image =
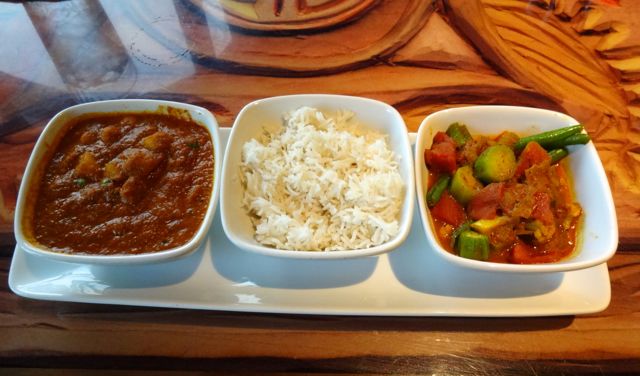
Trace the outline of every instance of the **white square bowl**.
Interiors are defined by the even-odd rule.
[[[106,264],[130,264],[147,263],[163,261],[186,255],[197,249],[208,233],[215,211],[219,195],[221,163],[220,142],[217,122],[213,115],[207,110],[197,106],[176,102],[156,100],[133,99],[94,102],[81,104],[67,108],[54,116],[44,129],[35,145],[28,162],[20,187],[17,202],[14,223],[14,231],[18,245],[28,252],[60,261],[79,263]],[[26,235],[23,226],[27,200],[33,199],[29,195],[29,186],[33,183],[34,175],[49,150],[56,145],[59,138],[59,133],[66,131],[65,125],[72,119],[84,114],[95,113],[99,114],[118,113],[151,113],[170,114],[175,113],[175,109],[187,112],[192,120],[206,128],[212,139],[214,159],[214,181],[209,203],[201,225],[191,240],[180,246],[162,251],[137,254],[98,255],[75,253],[65,253],[55,252],[42,245],[32,241]]]
[[[433,229],[432,218],[425,201],[428,185],[428,170],[424,161],[423,153],[426,148],[430,148],[435,134],[439,131],[445,131],[451,123],[460,122],[465,124],[472,135],[498,135],[501,131],[510,130],[521,136],[530,135],[580,123],[568,115],[543,109],[509,106],[473,106],[448,109],[436,112],[426,117],[419,128],[415,149],[415,160],[416,190],[423,227],[431,248],[434,252],[448,261],[460,266],[475,269],[500,272],[532,273],[560,272],[588,268],[605,262],[615,254],[618,242],[618,230],[614,202],[604,169],[592,141],[586,145],[570,146],[567,160],[573,184],[575,199],[583,208],[582,224],[578,229],[577,248],[571,257],[554,263],[540,264],[506,264],[467,259],[450,253],[440,245]]]
[[[343,259],[377,255],[388,252],[397,247],[405,240],[410,230],[413,214],[415,192],[414,179],[413,160],[410,143],[406,126],[400,114],[392,107],[384,103],[366,98],[336,95],[307,94],[275,97],[254,101],[243,108],[236,119],[231,132],[223,164],[223,180],[221,190],[221,217],[223,228],[228,238],[239,248],[260,254],[279,257],[305,259]],[[353,250],[321,251],[305,251],[283,250],[262,245],[255,240],[254,235],[255,231],[249,215],[242,203],[244,191],[240,179],[241,151],[244,144],[253,138],[258,138],[265,130],[274,131],[282,128],[283,115],[304,106],[334,113],[339,110],[350,110],[363,126],[387,135],[390,147],[399,158],[399,171],[406,185],[399,223],[399,233],[387,242],[370,248]]]

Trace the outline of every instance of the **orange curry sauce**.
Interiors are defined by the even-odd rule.
[[[580,205],[573,203],[573,195],[569,175],[561,162],[553,165],[545,164],[536,165],[525,171],[526,178],[513,178],[501,184],[505,184],[505,198],[501,199],[497,214],[510,216],[510,223],[500,226],[488,234],[491,245],[491,250],[487,261],[503,263],[534,264],[555,262],[570,257],[576,247],[577,231],[582,216]],[[552,236],[547,242],[541,243],[533,241],[533,237],[523,229],[525,222],[536,208],[536,192],[545,192],[551,199],[550,206],[554,230]],[[457,254],[453,246],[452,237],[455,227],[432,215],[434,230],[441,245],[449,252]],[[428,182],[429,190],[436,182],[440,175],[430,170]],[[572,207],[579,212],[576,216],[567,214]],[[463,208],[465,219],[469,220],[469,208]],[[515,189],[525,187],[530,185],[531,189]]]
[[[565,230],[561,226],[557,226],[557,231],[553,238],[550,242],[544,244],[532,245],[528,256],[520,257],[519,262],[514,262],[512,256],[515,242],[508,247],[498,250],[492,250],[489,254],[488,262],[509,263],[536,264],[543,263],[550,263],[562,260],[571,256],[575,248],[577,239],[577,229],[580,223],[581,215],[572,220],[570,227]],[[454,228],[442,221],[432,217],[433,227],[441,246],[451,253],[456,254],[452,245],[451,236]],[[438,179],[439,175],[430,171],[428,182],[429,189]]]
[[[193,121],[162,114],[92,114],[72,121],[54,149],[44,160],[38,183],[33,183],[29,196],[37,198],[27,211],[25,226],[36,241],[57,252],[99,254],[134,254],[160,251],[185,244],[194,236],[202,222],[208,207],[213,184],[213,145],[207,129]]]

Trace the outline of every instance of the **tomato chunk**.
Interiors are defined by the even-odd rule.
[[[546,161],[550,161],[550,158],[546,150],[540,146],[537,142],[529,142],[524,149],[518,158],[515,172],[514,177],[518,178],[523,175],[526,170],[534,165],[542,163]]]
[[[425,162],[429,168],[437,172],[452,174],[456,169],[456,149],[455,144],[451,138],[445,134],[440,138],[443,142],[434,143],[430,149],[426,149],[424,153]],[[443,133],[441,132],[437,134]]]
[[[554,189],[555,196],[556,206],[562,208],[569,208],[573,201],[571,194],[571,190],[569,184],[569,180],[566,172],[560,163],[555,165],[551,166],[550,171],[551,181],[553,185]]]
[[[555,247],[552,247],[553,251],[549,248],[545,246],[539,246],[535,247],[521,241],[518,241],[511,250],[510,257],[510,262],[517,264],[537,264],[554,262],[558,260],[558,252],[562,255],[566,256],[573,248],[572,246],[558,251]],[[565,248],[567,244],[565,239]]]
[[[453,226],[457,227],[465,221],[466,217],[463,207],[446,191],[441,197],[438,202],[431,210],[432,215],[437,219]]]
[[[477,193],[476,193],[467,206],[468,214],[473,220],[486,219],[491,219],[495,218],[505,191],[505,185],[504,181],[499,183],[492,183],[486,186]]]
[[[533,248],[522,241],[518,241],[513,248],[511,252],[511,262],[518,264],[525,264],[534,262],[534,257],[532,256]]]
[[[439,143],[446,142],[453,144],[454,146],[456,145],[454,140],[444,132],[440,131],[441,132],[437,132],[433,139],[433,143],[435,144]]]
[[[551,206],[551,199],[550,195],[544,192],[537,192],[533,194],[534,198],[534,202],[533,209],[531,215],[532,218],[539,220],[545,225],[549,225],[554,223],[554,218]]]

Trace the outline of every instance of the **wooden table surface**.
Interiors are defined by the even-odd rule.
[[[344,373],[485,374],[640,374],[640,39],[640,3],[630,0],[440,0],[254,0],[79,1],[0,3],[0,347],[0,374],[51,374],[51,368],[74,375],[97,369],[106,374],[146,375],[156,371],[243,373],[331,374]],[[410,130],[416,130],[423,117],[439,109],[477,104],[522,105],[564,111],[584,124],[594,140],[612,186],[620,230],[620,248],[608,264],[613,298],[605,311],[589,315],[531,318],[352,317],[246,313],[100,305],[29,300],[11,293],[7,282],[13,250],[12,220],[16,194],[26,160],[44,124],[57,112],[76,103],[115,98],[157,98],[193,103],[211,110],[223,126],[230,126],[239,110],[251,100],[275,95],[322,92],[363,96],[385,101],[400,110]]]

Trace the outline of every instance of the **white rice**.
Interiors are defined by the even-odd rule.
[[[348,250],[366,248],[381,244],[394,237],[399,231],[399,218],[405,187],[399,171],[398,158],[388,147],[384,135],[369,131],[363,131],[350,112],[340,112],[332,118],[313,108],[303,107],[284,116],[284,126],[279,132],[265,135],[259,140],[253,139],[245,143],[242,150],[241,180],[245,189],[243,204],[252,216],[256,240],[264,245],[290,250],[315,251]]]

